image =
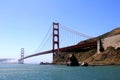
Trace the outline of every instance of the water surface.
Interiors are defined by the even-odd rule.
[[[0,80],[120,80],[120,66],[97,66],[81,67],[70,67],[63,65],[45,65],[29,64],[0,64]]]

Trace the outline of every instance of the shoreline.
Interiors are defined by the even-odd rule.
[[[92,65],[87,65],[90,66],[120,66],[120,64],[94,64]]]
[[[88,66],[120,66],[120,64],[88,64]],[[63,63],[64,64],[58,63],[44,63],[39,65],[66,65],[67,67],[67,64]],[[82,66],[80,63],[79,66]]]

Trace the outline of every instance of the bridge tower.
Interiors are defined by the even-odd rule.
[[[24,64],[24,58],[23,60],[24,56],[24,48],[21,48],[21,59],[19,61],[20,64]]]
[[[55,55],[59,52],[59,23],[54,23],[53,21],[53,41],[52,39],[53,45],[53,59]],[[58,51],[56,53],[55,50],[56,48]]]

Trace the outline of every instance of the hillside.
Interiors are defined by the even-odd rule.
[[[108,49],[104,51],[99,54],[96,54],[97,50],[96,51],[96,47],[92,47],[88,49],[83,50],[85,49],[81,50],[81,52],[74,52],[77,59],[78,59],[79,62],[83,62],[84,61],[91,65],[102,65],[106,64],[104,65],[111,64],[120,64],[120,49],[116,49],[115,51],[115,49],[111,47],[107,48]],[[89,42],[93,40],[95,40],[99,38],[103,39],[104,38],[105,38],[119,34],[120,34],[120,27],[118,28],[117,28],[100,36],[90,39],[83,41],[81,41],[81,42],[76,45],[78,45],[82,43],[88,42],[89,40]],[[61,55],[57,56],[54,58],[54,62],[58,64],[67,64],[65,63],[69,61],[69,55],[73,53],[73,52],[69,53],[65,52],[62,52]]]
[[[112,36],[119,34],[120,34],[120,27],[119,27],[115,29],[102,35],[101,35],[97,37],[104,38]]]
[[[101,54],[95,54],[92,56],[86,59],[85,62],[89,63],[91,65],[111,65],[120,64],[120,49],[117,49],[117,50],[112,47],[108,47],[110,48],[106,48],[108,49],[106,50],[105,51],[100,53]]]
[[[99,38],[103,39],[104,38],[105,38],[119,34],[120,34],[120,27],[117,28],[111,31],[106,33],[94,38],[85,40],[78,43],[79,44],[86,42],[91,42],[89,41],[95,40]]]

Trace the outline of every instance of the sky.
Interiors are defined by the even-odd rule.
[[[120,0],[0,0],[0,58],[12,58],[19,59],[20,57],[20,49],[23,48],[25,49],[25,56],[28,55],[33,54],[36,48],[40,45],[46,34],[53,22],[59,22],[59,23],[64,25],[81,33],[82,33],[95,37],[112,30],[120,26]],[[51,62],[52,60],[52,56],[53,55],[49,54],[48,55],[44,55],[36,57],[35,57],[25,60],[26,63],[39,63],[40,61],[47,62]],[[43,51],[47,49],[50,46],[47,46]]]

